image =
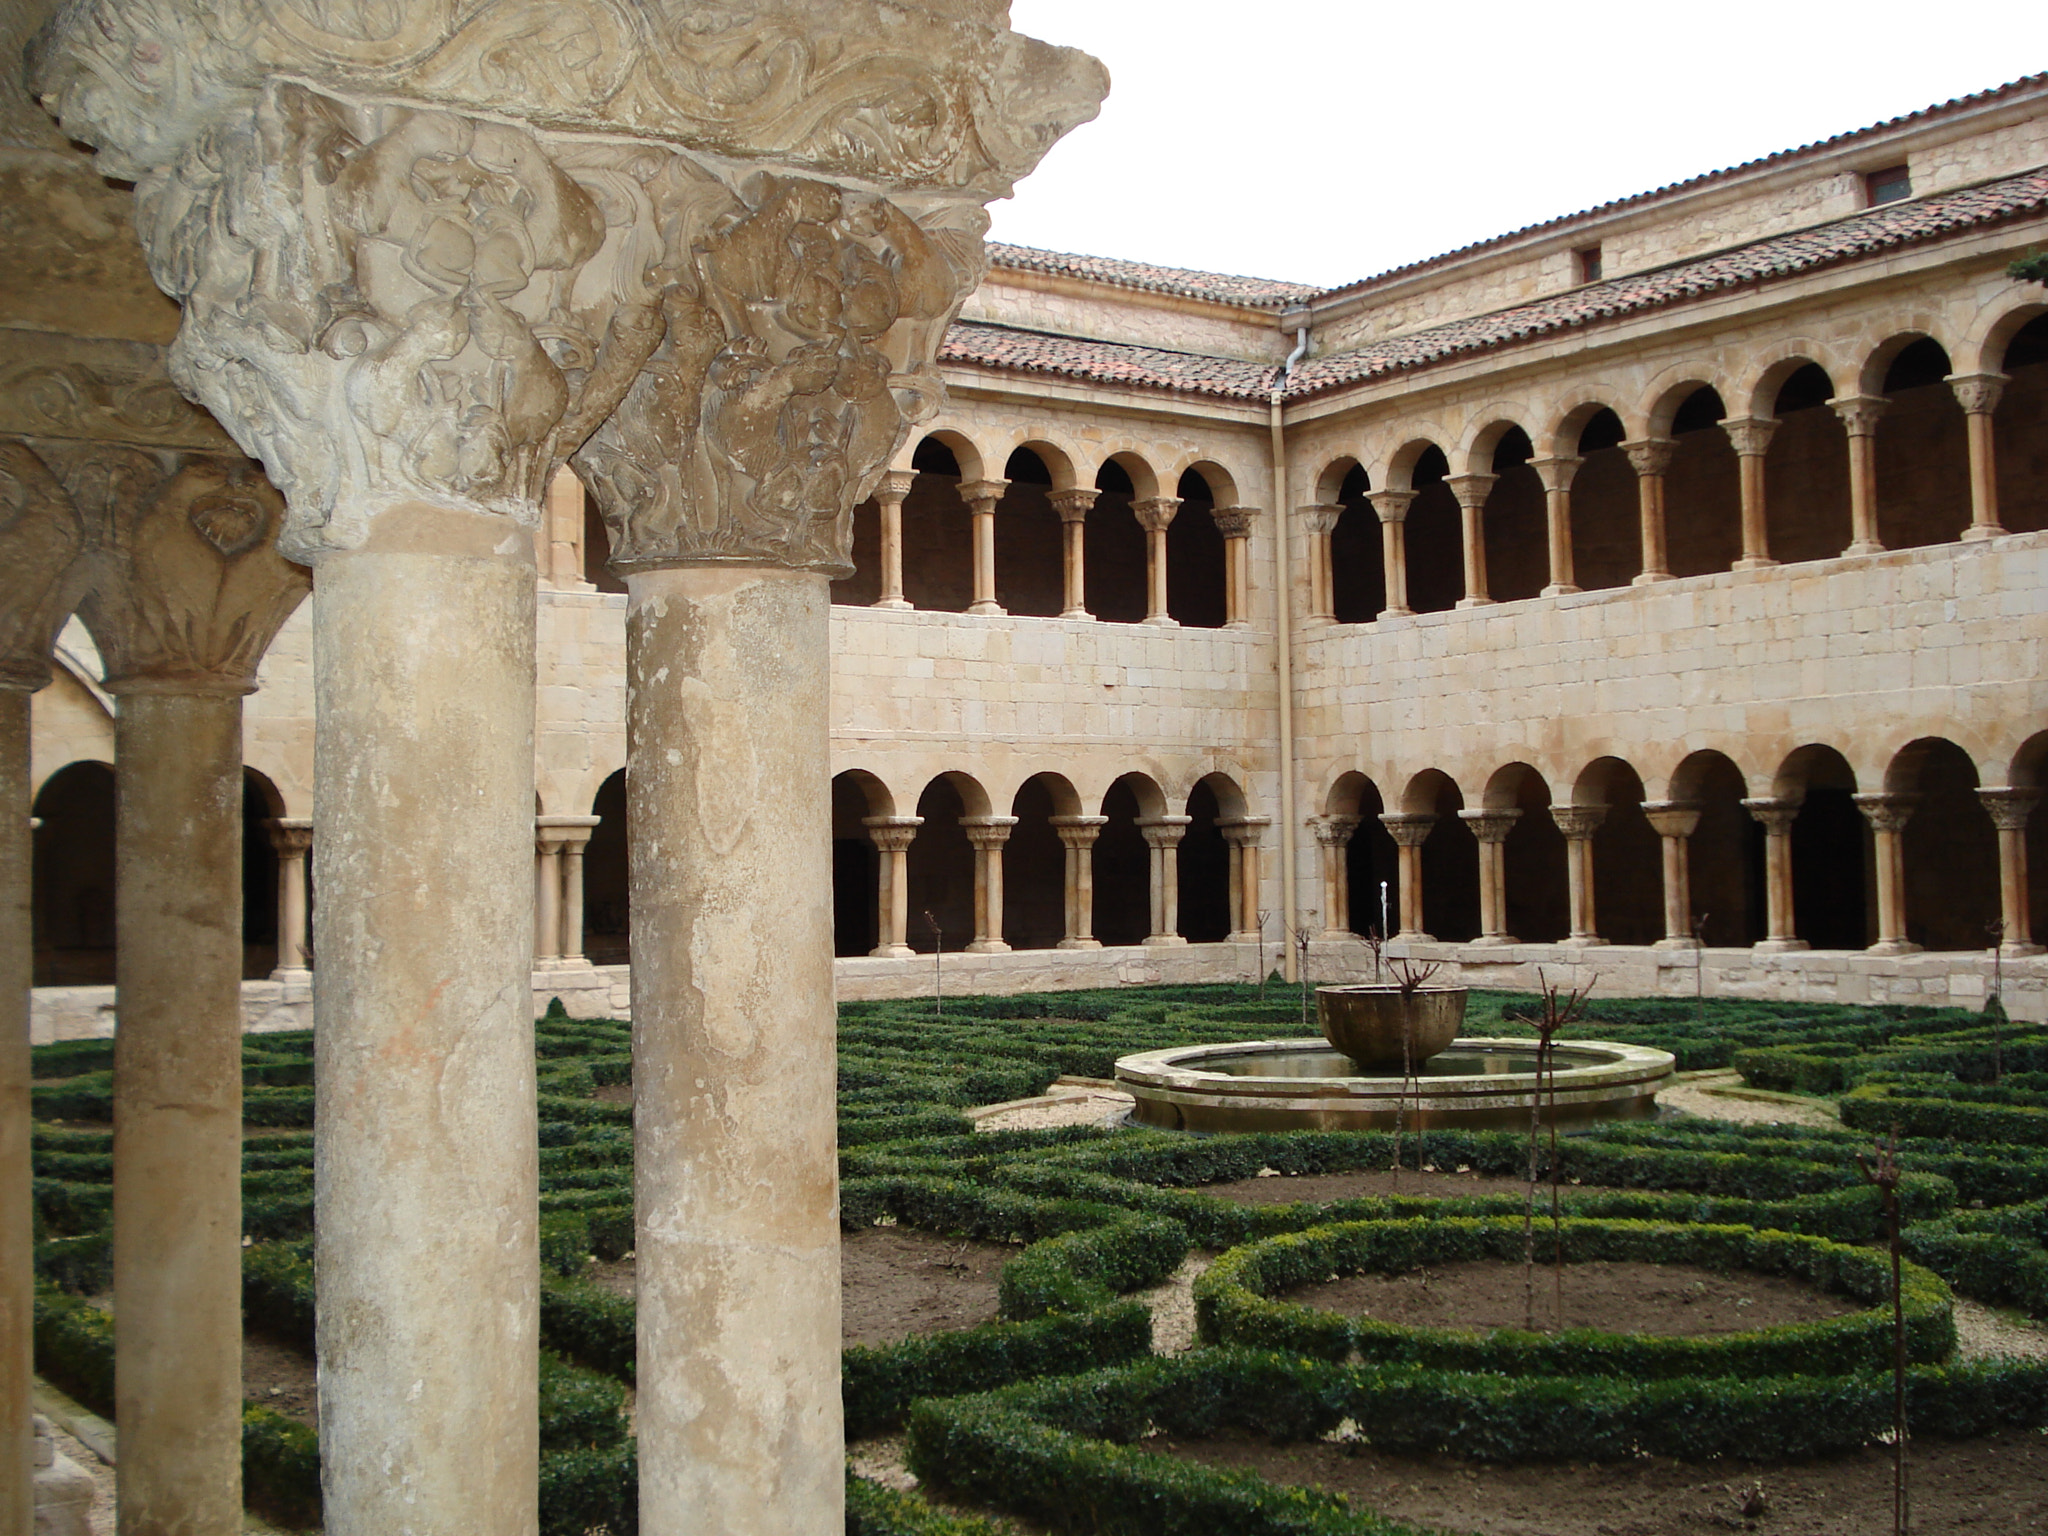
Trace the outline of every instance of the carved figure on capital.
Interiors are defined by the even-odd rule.
[[[30,692],[49,683],[49,659],[55,639],[81,595],[85,571],[79,557],[87,545],[88,530],[74,502],[49,465],[25,442],[0,438],[0,686]]]

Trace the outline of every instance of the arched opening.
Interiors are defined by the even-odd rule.
[[[1389,937],[1400,930],[1398,848],[1380,818],[1386,808],[1382,794],[1374,782],[1362,774],[1347,771],[1333,789],[1328,803],[1330,814],[1359,816],[1359,823],[1345,849],[1347,883],[1350,893],[1349,928],[1357,934]]]
[[[1197,783],[1188,796],[1184,812],[1191,818],[1179,845],[1177,861],[1178,932],[1191,943],[1220,942],[1233,930],[1229,902],[1229,847],[1217,822],[1225,813],[1213,775]],[[1235,790],[1225,779],[1223,787]]]
[[[1405,545],[1410,606],[1418,613],[1450,611],[1463,595],[1462,512],[1446,480],[1450,469],[1444,452],[1433,444],[1423,449],[1410,472],[1410,483],[1416,494],[1407,511]]]
[[[1611,944],[1648,945],[1663,937],[1662,841],[1641,810],[1645,792],[1639,775],[1630,763],[1616,757],[1601,757],[1583,769],[1574,787],[1573,804],[1605,806],[1605,813],[1589,841],[1593,867],[1594,930]]]
[[[2002,353],[2002,370],[2009,378],[1994,413],[2000,524],[2013,533],[2048,529],[2048,311],[2028,320],[2008,341]]]
[[[1790,832],[1793,882],[1794,932],[1813,949],[1853,950],[1868,947],[1875,930],[1874,891],[1867,876],[1871,849],[1870,830],[1852,798],[1857,788],[1853,771],[1840,753],[1823,745],[1802,746],[1787,759],[1777,776],[1777,796],[1801,802]]]
[[[965,792],[980,796],[979,787],[968,776],[948,773],[932,779],[919,797],[915,814],[924,820],[907,852],[908,944],[920,953],[961,951],[975,939],[975,853],[960,818],[970,812]],[[939,925],[936,936],[931,920]]]
[[[1098,471],[1094,482],[1099,494],[1087,516],[1084,533],[1085,599],[1088,610],[1104,622],[1135,623],[1146,618],[1146,536],[1131,509],[1138,492],[1130,468],[1112,457]]]
[[[1723,754],[1710,750],[1695,752],[1682,761],[1672,780],[1671,799],[1699,806],[1699,820],[1689,842],[1690,904],[1695,921],[1704,919],[1700,937],[1707,947],[1748,947],[1767,936],[1764,849],[1765,829],[1741,806],[1748,789],[1741,771]]]
[[[1619,416],[1609,408],[1596,410],[1579,431],[1575,453],[1582,461],[1570,485],[1571,533],[1575,584],[1587,591],[1629,585],[1641,568],[1641,541],[1637,476],[1621,444],[1627,435]]]
[[[1534,456],[1533,445],[1522,427],[1510,425],[1501,433],[1491,452],[1490,471],[1497,477],[1484,505],[1483,526],[1489,593],[1499,602],[1537,597],[1548,582],[1547,503],[1540,476],[1528,464]]]
[[[611,571],[609,534],[607,526],[597,507],[595,498],[586,493],[584,502],[583,576],[600,592],[623,594],[627,589],[624,580]]]
[[[1051,817],[1078,811],[1078,801],[1068,781],[1056,774],[1038,774],[1027,780],[1015,794],[1009,813],[1018,819],[1004,848],[1004,938],[1015,949],[1047,949],[1055,947],[1065,935],[1065,850]]]
[[[1976,792],[1980,781],[1975,764],[1960,747],[1943,738],[1925,738],[1907,745],[1894,759],[1886,775],[1886,792],[1914,794],[1919,797],[1901,833],[1907,939],[1930,951],[1980,951],[1995,943],[1993,928],[2000,918],[1997,831]]]
[[[71,763],[50,776],[35,797],[32,814],[40,820],[32,840],[33,986],[104,985],[115,980],[115,775],[110,765],[90,760]]]
[[[1876,483],[1879,539],[1889,548],[1919,547],[1957,540],[1971,520],[1965,416],[1946,378],[1953,371],[1946,350],[1930,337],[1921,337],[1908,343],[1891,359],[1883,377],[1883,393],[1890,401],[1876,429]]]
[[[854,569],[850,575],[833,581],[830,586],[830,600],[833,604],[867,606],[874,604],[881,597],[881,540],[879,504],[870,496],[856,504],[852,516],[852,535],[850,556]]]
[[[1093,931],[1103,946],[1140,944],[1149,935],[1151,922],[1150,852],[1136,821],[1141,817],[1160,814],[1164,808],[1163,794],[1147,775],[1133,773],[1118,778],[1104,796],[1100,813],[1107,818],[1095,844],[1093,870],[1094,902]]]
[[[1061,522],[1049,499],[1054,483],[1051,470],[1039,453],[1026,446],[1011,452],[1003,473],[1009,483],[994,521],[998,602],[1015,616],[1057,617],[1064,608],[1064,577]]]
[[[625,769],[619,769],[605,780],[594,797],[590,814],[600,818],[586,845],[583,860],[584,909],[583,951],[595,966],[630,963],[630,884],[626,781]]]
[[[245,765],[243,772],[242,845],[243,919],[242,925],[243,979],[266,979],[278,966],[279,874],[278,857],[265,822],[283,814],[285,803],[269,779],[258,771]]]
[[[1220,628],[1228,621],[1225,543],[1214,519],[1215,495],[1205,477],[1192,469],[1181,474],[1176,492],[1182,503],[1167,531],[1167,595],[1168,615],[1186,627]]]
[[[1570,931],[1566,843],[1550,811],[1551,795],[1545,779],[1532,766],[1517,762],[1494,772],[1482,799],[1487,810],[1518,810],[1503,843],[1505,931],[1521,940],[1534,943],[1557,942]]]
[[[913,452],[912,467],[917,475],[901,509],[904,596],[914,607],[932,611],[965,612],[973,600],[972,518],[958,491],[965,476],[956,447],[935,435],[924,438]]]
[[[1470,828],[1457,814],[1465,804],[1457,784],[1439,770],[1426,770],[1411,781],[1401,800],[1403,812],[1432,814],[1436,817],[1420,849],[1423,893],[1423,919],[1431,936],[1447,942],[1466,942],[1480,935],[1480,915],[1477,842]]]
[[[1338,623],[1363,623],[1374,621],[1387,605],[1383,539],[1378,514],[1368,499],[1369,481],[1363,469],[1353,462],[1343,475],[1335,500],[1342,509],[1331,534],[1332,610]]]
[[[875,792],[880,782],[857,770],[835,775],[831,784],[834,915],[834,955],[855,956],[870,954],[880,943],[879,876],[880,855],[863,820],[872,815],[887,814],[886,804],[877,806]]]
[[[1772,413],[1779,423],[1770,440],[1765,459],[1767,537],[1772,558],[1785,563],[1835,558],[1852,540],[1847,441],[1844,425],[1828,403],[1835,395],[1835,384],[1818,364],[1806,362],[1790,373],[1776,392]]]
[[[2028,910],[2032,932],[2018,937],[2033,943],[2048,943],[2048,816],[2037,807],[2028,817],[2023,835],[2028,873]],[[2009,785],[2039,793],[2048,789],[2048,730],[2030,737],[2015,755],[2007,776]]]
[[[1693,576],[1731,569],[1741,555],[1739,462],[1731,441],[1720,425],[1726,413],[1720,394],[1704,384],[1687,394],[1673,413],[1670,434],[1675,445],[1666,479],[1666,549],[1668,570],[1677,577]]]

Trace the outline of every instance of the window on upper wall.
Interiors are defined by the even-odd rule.
[[[1578,283],[1584,284],[1601,281],[1603,277],[1602,247],[1596,245],[1576,250],[1573,254]]]
[[[1865,178],[1868,205],[1873,206],[1910,198],[1913,192],[1908,166],[1900,165],[1867,174]]]

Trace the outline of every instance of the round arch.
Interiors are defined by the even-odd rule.
[[[1856,950],[1867,947],[1875,930],[1874,889],[1870,876],[1870,832],[1853,799],[1858,787],[1854,769],[1838,750],[1823,744],[1806,744],[1786,756],[1773,778],[1774,798],[1796,803],[1799,808],[1790,832],[1793,885],[1793,927],[1798,938],[1814,949]]]
[[[33,985],[39,986],[108,984],[114,980],[115,940],[115,773],[110,763],[79,759],[56,770],[44,780],[33,801],[32,814],[39,822],[32,835]]]
[[[1750,946],[1767,936],[1766,912],[1764,828],[1741,805],[1747,794],[1747,778],[1734,761],[1721,750],[1699,749],[1685,756],[1669,780],[1671,801],[1698,807],[1699,818],[1689,841],[1690,908],[1704,944],[1709,948]]]
[[[1996,829],[1977,792],[1980,785],[1979,771],[1966,750],[1944,737],[1926,737],[1908,743],[1890,760],[1883,779],[1886,793],[1913,796],[1911,813],[1900,832],[1907,939],[1929,951],[1980,951],[2000,941],[1999,860]]]

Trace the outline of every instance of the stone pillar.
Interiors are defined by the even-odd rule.
[[[1698,803],[1683,801],[1645,801],[1641,809],[1661,839],[1664,934],[1655,947],[1669,949],[1692,949],[1700,946],[1692,920],[1689,861],[1689,840],[1696,830],[1703,810]]]
[[[1264,829],[1270,824],[1270,818],[1261,816],[1221,818],[1217,824],[1229,846],[1230,909],[1232,916],[1232,930],[1227,937],[1230,942],[1258,942],[1263,935],[1259,918],[1259,897],[1261,882],[1261,842]]]
[[[1177,624],[1168,611],[1168,554],[1167,531],[1182,502],[1179,498],[1160,496],[1133,500],[1132,512],[1147,535],[1147,615],[1143,623],[1159,625]]]
[[[872,816],[861,819],[878,854],[878,944],[870,953],[878,957],[908,957],[916,952],[907,942],[908,908],[907,851],[924,819],[917,816]]]
[[[1002,616],[1007,612],[997,601],[995,542],[995,514],[1009,483],[1006,479],[961,482],[958,493],[970,509],[972,522],[973,598],[967,613],[988,616]]]
[[[1790,833],[1801,806],[1798,800],[1779,798],[1748,798],[1741,804],[1766,831],[1766,938],[1753,947],[1758,953],[1774,953],[1806,950],[1808,944],[1796,936],[1794,921],[1794,896]]]
[[[1056,947],[1062,949],[1097,949],[1102,946],[1092,933],[1093,888],[1092,867],[1092,850],[1107,819],[1104,815],[1055,815],[1049,819],[1064,847],[1064,934]]]
[[[1347,849],[1362,819],[1356,815],[1331,815],[1312,819],[1310,823],[1321,852],[1323,929],[1317,936],[1325,941],[1352,937]]]
[[[907,609],[913,606],[904,596],[903,571],[902,506],[916,479],[915,471],[891,470],[881,476],[874,493],[879,515],[881,595],[871,606],[889,609]]]
[[[561,901],[563,883],[561,865],[562,838],[553,830],[536,822],[534,845],[534,970],[553,969],[560,961],[562,924]]]
[[[584,575],[585,491],[573,472],[564,465],[555,472],[548,484],[536,552],[543,584],[557,590],[589,592],[595,588]]]
[[[1008,952],[1011,948],[1003,938],[1003,849],[1018,818],[1011,816],[979,815],[960,817],[960,822],[974,851],[975,933],[965,952],[983,954]]]
[[[1879,954],[1906,954],[1918,952],[1921,947],[1907,938],[1905,880],[1901,834],[1920,798],[1915,794],[1873,793],[1852,796],[1874,833],[1878,936],[1867,952]]]
[[[1317,504],[1300,508],[1303,527],[1307,535],[1307,551],[1310,582],[1309,609],[1302,622],[1307,625],[1324,625],[1334,622],[1334,571],[1330,537],[1344,510],[1340,505]]]
[[[583,857],[589,839],[602,818],[594,816],[561,816],[546,819],[554,824],[561,838],[561,933],[559,951],[561,968],[589,968],[591,963],[584,953],[584,898]]]
[[[1387,605],[1381,616],[1404,616],[1414,613],[1409,605],[1405,547],[1405,518],[1416,493],[1410,490],[1388,490],[1369,493],[1369,498],[1382,524],[1383,562]]]
[[[273,818],[264,822],[278,859],[278,932],[277,963],[271,979],[281,981],[302,978],[310,974],[307,958],[307,902],[306,859],[314,838],[311,818]]]
[[[1546,529],[1550,579],[1540,595],[1550,597],[1572,594],[1582,590],[1576,585],[1571,531],[1570,486],[1584,459],[1576,457],[1551,457],[1530,460],[1530,467],[1538,473],[1546,494]]]
[[[1484,532],[1484,507],[1497,477],[1490,474],[1469,474],[1449,477],[1446,482],[1459,504],[1461,512],[1464,594],[1456,606],[1463,608],[1490,605],[1493,601],[1488,593]]]
[[[1522,813],[1519,809],[1461,809],[1457,815],[1471,827],[1478,843],[1481,920],[1482,933],[1473,943],[1486,946],[1506,946],[1515,944],[1518,940],[1507,930],[1504,843]]]
[[[2009,788],[1980,788],[1977,793],[1996,829],[1999,847],[2002,933],[1999,948],[2008,958],[2042,954],[2043,947],[2033,942],[2026,833],[2028,822],[2041,798],[2037,790]]]
[[[1063,542],[1064,601],[1061,617],[1071,619],[1093,619],[1085,601],[1085,530],[1087,518],[1099,495],[1099,491],[1083,488],[1071,488],[1050,493],[1048,500],[1061,521]]]
[[[1649,438],[1621,444],[1638,476],[1640,527],[1643,569],[1633,580],[1633,584],[1644,585],[1671,579],[1666,551],[1665,502],[1665,479],[1676,445],[1670,438]]]
[[[1606,806],[1554,806],[1550,807],[1552,819],[1567,841],[1569,933],[1566,943],[1578,946],[1592,946],[1606,943],[1597,930],[1594,865],[1592,839],[1607,814]]]
[[[1421,856],[1422,846],[1438,818],[1434,813],[1382,813],[1380,819],[1397,846],[1400,931],[1393,937],[1426,941],[1432,938],[1425,926]]]
[[[1890,403],[1885,396],[1852,396],[1833,399],[1829,403],[1844,424],[1848,440],[1852,539],[1844,555],[1876,554],[1884,549],[1878,530],[1875,455],[1875,437],[1878,421]]]
[[[1999,519],[1994,423],[1994,412],[2009,378],[1999,372],[1951,376],[1948,380],[1966,416],[1971,493],[1972,521],[1961,536],[1964,541],[1978,541],[2003,536],[2006,532]]]
[[[1769,555],[1766,486],[1767,449],[1779,424],[1776,418],[1764,417],[1726,418],[1721,424],[1738,456],[1742,553],[1732,569],[1751,570],[1777,565]]]
[[[1213,508],[1212,518],[1225,543],[1226,579],[1226,627],[1243,628],[1250,625],[1249,581],[1249,536],[1261,509],[1245,506]]]
[[[1150,851],[1150,896],[1151,932],[1143,942],[1149,946],[1183,946],[1187,941],[1178,932],[1178,845],[1192,819],[1185,815],[1160,815],[1138,818],[1136,823]]]

